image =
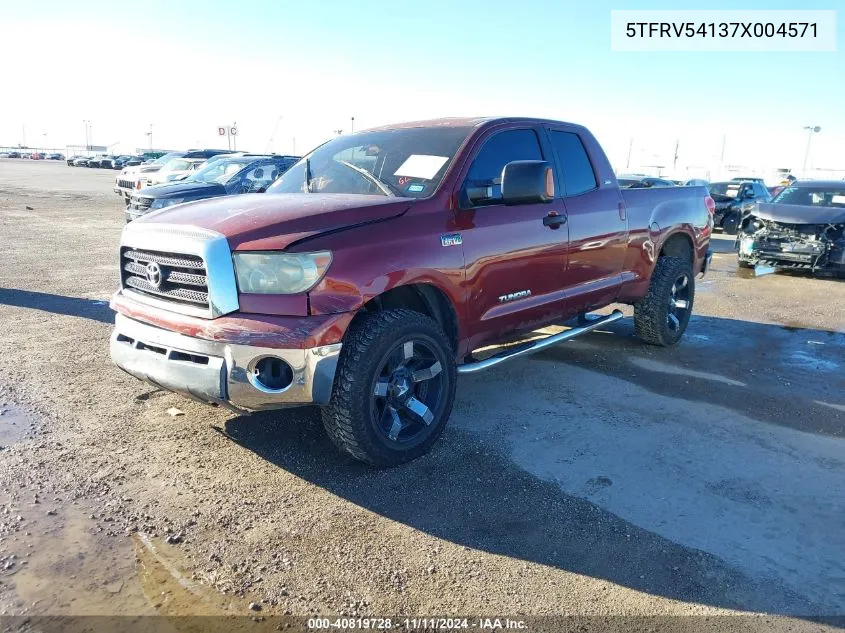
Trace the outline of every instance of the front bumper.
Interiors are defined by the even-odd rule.
[[[312,404],[323,405],[328,403],[331,394],[337,362],[341,347],[340,343],[305,349],[278,349],[205,340],[158,328],[118,314],[110,344],[111,359],[124,371],[155,386],[185,395],[206,404],[219,405],[241,412]],[[292,369],[292,380],[286,388],[270,391],[255,379],[255,363],[269,356],[281,358]]]

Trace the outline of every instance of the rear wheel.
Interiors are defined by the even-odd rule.
[[[634,305],[634,318],[636,334],[643,341],[653,345],[668,346],[673,345],[680,340],[688,324],[692,311],[694,296],[694,277],[690,261],[679,257],[661,256],[652,274],[651,282],[646,296],[639,302]]]
[[[357,459],[378,466],[398,465],[423,455],[440,436],[450,415],[454,399],[456,376],[454,355],[446,335],[434,320],[420,313],[403,309],[361,315],[344,338],[331,399],[322,412],[324,426],[335,445]]]

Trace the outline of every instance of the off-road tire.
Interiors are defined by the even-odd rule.
[[[452,410],[457,376],[454,353],[446,334],[434,320],[418,312],[405,309],[395,309],[358,316],[344,337],[329,404],[322,409],[322,421],[329,437],[338,448],[358,460],[379,467],[395,466],[416,459],[428,451],[442,433]],[[398,342],[409,337],[422,339],[435,350],[444,375],[444,392],[442,398],[442,407],[429,427],[428,434],[420,444],[407,448],[397,446],[389,447],[379,435],[372,418],[373,385],[383,356]]]
[[[643,299],[634,305],[634,320],[636,336],[648,344],[662,346],[670,346],[678,343],[686,328],[692,311],[694,299],[694,277],[691,262],[686,259],[668,256],[660,256],[653,272],[647,294]],[[677,330],[671,330],[668,323],[669,303],[673,286],[677,279],[686,273],[690,287],[689,307]]]

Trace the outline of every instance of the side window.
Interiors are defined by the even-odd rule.
[[[504,166],[510,162],[520,160],[544,160],[536,133],[530,129],[516,129],[501,132],[494,135],[487,140],[474,160],[469,170],[465,183],[465,187],[486,187],[490,190],[489,198],[475,204],[497,204],[501,197],[501,176]]]
[[[582,142],[577,134],[560,131],[550,130],[550,139],[563,171],[562,177],[566,196],[574,196],[597,188],[597,181],[589,158]]]
[[[266,163],[257,166],[247,171],[243,178],[245,192],[257,192],[260,188],[269,186],[272,182],[271,175],[277,167],[271,163]]]

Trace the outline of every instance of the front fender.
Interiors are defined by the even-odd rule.
[[[394,219],[309,240],[307,247],[311,250],[330,250],[333,255],[332,264],[323,280],[309,293],[310,313],[315,315],[355,311],[375,297],[395,288],[412,284],[430,284],[442,291],[455,307],[462,320],[462,307],[465,302],[465,279],[463,246],[444,246],[440,236],[454,229],[448,225],[446,213],[409,214]]]

